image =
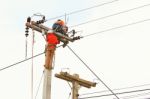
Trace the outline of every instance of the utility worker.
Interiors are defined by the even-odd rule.
[[[58,32],[62,34],[66,34],[68,30],[68,28],[65,24],[64,21],[63,21],[59,19],[60,20],[58,20],[53,24],[52,29],[50,32],[49,30],[46,36],[47,45],[46,46],[46,50],[45,63],[44,67],[49,70],[53,69],[52,68],[52,63],[56,48],[56,45],[60,43],[59,39],[54,33],[54,32]]]

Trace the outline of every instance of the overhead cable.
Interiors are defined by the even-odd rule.
[[[150,21],[150,17],[149,19],[145,19],[145,20],[138,21],[131,23],[123,25],[116,27],[115,27],[108,29],[97,32],[93,33],[83,36],[83,38],[90,36],[95,35],[102,33],[107,32],[118,29],[122,28],[133,25],[145,22]]]
[[[23,60],[13,64],[0,69],[0,71],[1,71],[14,66],[24,62],[31,59],[41,55],[45,53],[46,52],[41,52],[43,53],[40,53],[34,56]]]
[[[121,99],[131,99],[136,97],[147,96],[145,95],[150,95],[150,92],[143,92],[145,93],[140,93],[138,94],[125,96],[121,97]],[[141,99],[145,99],[147,98],[143,98]],[[149,99],[150,99],[150,98],[149,97]]]
[[[75,11],[68,13],[67,13],[63,15],[58,16],[51,18],[50,18],[45,21],[51,21],[49,20],[57,19],[61,17],[63,17],[67,15],[70,15],[81,12],[92,9],[98,7],[109,4],[120,0],[114,0],[112,1],[106,2],[101,4],[90,7],[83,9]]]
[[[150,91],[150,89],[140,89],[142,90],[138,90],[126,91],[118,93],[114,93],[117,95],[126,94],[133,93],[146,91]],[[86,97],[79,98],[79,99],[83,99],[96,98],[100,97],[111,96],[115,94],[105,94],[103,95],[98,95]]]
[[[19,64],[29,60],[36,57],[41,55],[45,53],[46,52],[41,52],[43,53],[40,53],[36,55],[34,55],[34,56],[20,61],[8,66],[1,68],[0,71],[2,71],[9,68]],[[59,45],[61,46],[57,46],[57,48],[62,46],[64,45]]]
[[[144,85],[140,85],[128,87],[120,88],[112,89],[113,91],[124,90],[126,89],[127,91],[127,89],[136,88],[148,86],[150,86],[150,84],[142,84]],[[98,94],[110,91],[108,90],[104,90],[100,91],[88,93],[85,93],[79,95],[82,96],[94,94]]]
[[[107,18],[121,14],[125,13],[136,10],[149,6],[150,6],[150,2],[149,4],[147,4],[133,8],[119,12],[105,16],[95,19],[87,21],[87,22],[80,23],[76,25],[70,26],[70,28],[75,27],[89,23],[93,22]]]
[[[40,85],[41,85],[44,74],[44,71],[43,71],[40,81],[38,85],[38,86],[36,93],[35,98],[36,99],[37,96],[39,91]]]
[[[110,91],[117,99],[119,99],[119,97],[106,85],[95,72],[82,60],[75,52],[75,51],[72,50],[70,46],[69,48],[68,44],[67,46],[74,55],[86,66],[97,79]]]
[[[150,21],[150,19],[147,19],[143,20],[131,23],[124,25],[116,27],[115,27],[108,29],[97,32],[93,33],[83,36],[83,38],[88,37],[94,35],[96,35],[102,33],[107,32],[118,29],[129,26],[141,23],[148,21]],[[31,57],[29,58],[28,58],[13,64],[0,69],[0,71],[4,70],[13,66],[19,64],[28,60],[32,59],[33,58]],[[45,52],[41,53],[40,53],[34,56],[33,57],[34,58],[41,55],[45,53]],[[60,47],[59,45],[58,47]],[[61,46],[62,46],[62,45],[61,44]]]
[[[97,32],[93,33],[83,36],[83,38],[90,36],[95,35],[102,33],[107,32],[118,29],[129,26],[141,23],[148,21],[150,21],[150,19],[146,19],[144,20],[143,20],[131,23],[124,25],[116,27],[115,27],[108,29]],[[33,58],[31,57],[29,58],[28,58],[13,64],[0,69],[0,71],[4,70],[13,66],[19,64],[28,60],[32,59]],[[41,55],[45,53],[45,52],[41,53],[40,53],[34,56],[33,57],[34,58]],[[58,47],[60,47],[59,45]],[[62,45],[61,44],[61,46],[62,46]]]

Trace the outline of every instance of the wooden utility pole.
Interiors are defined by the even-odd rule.
[[[69,73],[65,72],[60,72],[60,74],[55,74],[55,77],[68,81],[72,83],[72,99],[78,99],[79,93],[78,94],[79,88],[79,86],[82,86],[88,88],[95,87],[96,85],[97,84],[83,79],[79,78],[79,75],[77,74],[70,75]]]
[[[75,81],[73,81],[72,84],[72,99],[78,99],[78,95],[79,97],[78,92],[80,85]],[[78,79],[79,77],[79,75],[77,74],[72,75]]]

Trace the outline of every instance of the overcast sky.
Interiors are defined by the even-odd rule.
[[[131,87],[133,86],[146,85],[141,87],[123,90],[118,90],[114,92],[128,91],[138,89],[150,88],[150,72],[149,74],[150,66],[150,45],[149,47],[150,39],[150,31],[149,24],[150,26],[150,21],[145,21],[145,22],[121,28],[115,29],[95,35],[88,36],[80,40],[73,43],[69,43],[69,45],[83,60],[111,89]],[[68,13],[112,1],[114,0],[1,0],[0,3],[1,4],[0,9],[0,43],[1,47],[0,54],[0,68],[7,66],[25,59],[25,26],[26,18],[36,13],[40,13],[46,16],[46,19],[48,19]],[[110,29],[116,27],[145,20],[150,19],[150,6],[146,6],[141,8],[124,13],[105,18],[85,24],[77,26],[76,25],[95,19],[107,16],[124,11],[130,9],[145,5],[150,4],[150,0],[118,0],[118,1],[78,13],[66,16],[68,20],[67,22],[68,26],[73,26],[75,27],[69,28],[70,32],[73,28],[77,31],[81,31],[77,34],[83,36],[97,32],[99,32]],[[17,65],[11,68],[9,68],[0,72],[0,99],[31,99],[31,60],[22,63]],[[80,77],[87,80],[92,81],[96,78],[74,55],[67,47],[65,48],[57,48],[56,53],[55,67],[53,71],[52,86],[52,99],[68,99],[69,94],[71,90],[67,82],[54,77],[54,73],[59,73],[61,70],[68,71],[72,74],[76,73],[80,75]],[[34,59],[34,99],[35,99],[36,92],[42,75],[43,69],[44,60],[45,56],[41,55]],[[38,54],[44,51],[45,42],[41,34],[35,31],[34,55]],[[123,99],[142,99],[145,97],[150,97],[150,91],[131,94],[117,95]],[[95,88],[88,89],[81,87],[80,94],[99,91],[108,90],[101,82],[96,81],[99,82]],[[32,54],[32,32],[30,29],[28,40],[28,59]],[[42,88],[43,84],[42,82],[36,99],[42,99]],[[52,25],[57,19],[52,20],[48,21],[43,24],[51,28]],[[116,97],[110,96],[108,97],[94,98],[96,99],[112,99]],[[32,17],[33,20],[39,19],[39,17]],[[107,91],[109,92],[96,95],[107,94],[111,92]],[[65,19],[65,17],[61,17],[60,19]],[[64,69],[62,68],[69,68],[69,70]],[[127,96],[132,96],[130,98]]]

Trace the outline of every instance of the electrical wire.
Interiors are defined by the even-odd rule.
[[[19,64],[29,60],[36,57],[41,55],[45,53],[46,52],[41,52],[43,53],[40,53],[34,56],[20,61],[13,64],[0,69],[0,71],[2,71],[9,68]]]
[[[35,99],[36,99],[36,98],[38,94],[41,83],[44,75],[44,71],[43,71],[39,84],[36,92]]]
[[[26,36],[25,45],[25,59],[27,59],[27,53],[28,49],[27,51],[28,44],[28,41]]]
[[[37,16],[43,17],[44,15],[40,13],[36,13],[32,15],[32,17]]]
[[[123,90],[127,89],[136,88],[148,86],[150,86],[150,84],[142,84],[144,85],[139,85],[135,86],[127,87],[122,88],[112,89],[114,91]],[[100,91],[88,93],[80,94],[80,96],[83,96],[93,94],[95,94],[107,92],[110,90],[102,90],[104,91]]]
[[[72,88],[68,81],[67,82],[68,84],[71,90],[72,90]]]
[[[129,26],[141,23],[148,21],[150,21],[150,17],[149,19],[142,20],[131,23],[123,25],[116,27],[115,27],[108,29],[97,32],[93,33],[83,36],[83,38],[90,36],[95,35],[102,33],[107,32],[118,29]]]
[[[121,99],[129,99],[137,97],[146,96],[144,95],[149,95],[150,93],[150,92],[146,92],[148,93],[140,93],[135,95],[125,96],[121,97]]]
[[[148,21],[150,21],[150,19],[146,19],[144,20],[143,20],[131,23],[127,24],[121,26],[115,27],[108,29],[97,32],[86,35],[83,36],[83,38],[88,37],[94,35],[100,34],[101,33],[108,32],[113,30],[118,29],[129,26],[141,23]],[[28,60],[32,59],[33,58],[31,57],[29,58],[28,58],[13,64],[0,69],[0,71],[4,70],[13,66],[19,64]],[[41,52],[43,53],[40,53],[34,56],[33,57],[34,58],[41,55],[45,53],[46,52]],[[56,48],[63,46],[61,45]]]
[[[75,11],[68,13],[64,13],[66,14],[58,16],[51,18],[50,18],[44,21],[49,21],[55,19],[57,19],[64,16],[69,15],[70,15],[81,12],[92,9],[98,7],[109,4],[120,0],[114,0],[112,1],[106,2],[101,4],[90,7],[83,9]]]
[[[71,46],[70,48],[67,44],[67,46],[74,55],[87,67],[95,77],[97,77],[97,79],[101,81],[101,82],[113,95],[118,99],[120,98],[106,85],[100,78],[99,76],[98,78],[98,76],[86,63],[74,52],[71,48]]]
[[[34,40],[35,36],[35,33],[33,29],[32,30],[32,56],[31,69],[31,99],[33,99],[33,82],[34,84],[33,79],[33,60],[34,52],[34,48],[35,38]]]
[[[68,80],[67,83],[70,88],[70,91],[71,91],[72,91],[72,87],[69,82]],[[71,94],[71,92],[69,94],[68,99],[70,98]]]
[[[67,82],[72,92],[72,88],[68,81]],[[71,93],[70,91],[68,98],[69,99],[70,99]]]
[[[37,57],[43,54],[45,54],[45,50],[44,52],[38,54],[33,56],[33,57],[28,58],[20,61],[8,66],[1,68],[0,71],[2,71],[9,68],[19,64],[29,60],[33,58]],[[57,46],[58,49],[60,47],[64,45],[59,45],[61,46]]]
[[[117,95],[126,94],[133,93],[146,91],[150,91],[150,89],[140,89],[142,90],[137,90],[127,91],[118,93],[114,93]],[[100,97],[111,96],[115,94],[105,94],[103,95],[99,95],[86,97],[78,98],[80,99],[84,99],[95,98]]]
[[[149,4],[147,4],[133,8],[119,12],[105,16],[95,19],[87,21],[87,22],[80,23],[76,25],[70,26],[69,28],[75,27],[89,23],[93,22],[107,18],[121,14],[125,13],[136,10],[149,6],[150,6],[150,2]]]
[[[150,95],[148,98],[139,98],[142,99],[150,99]]]
[[[70,99],[71,93],[70,91],[68,98],[69,99]]]

